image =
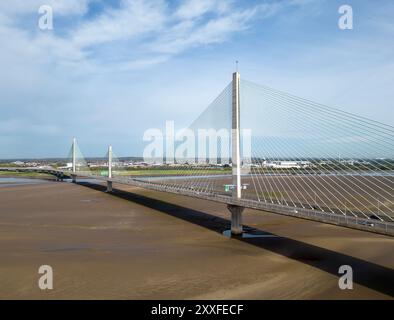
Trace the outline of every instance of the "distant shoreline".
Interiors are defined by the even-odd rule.
[[[23,178],[38,179],[51,180],[51,181],[55,180],[55,177],[51,175],[34,172],[0,172],[0,179],[3,178]]]

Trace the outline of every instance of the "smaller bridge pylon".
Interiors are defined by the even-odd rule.
[[[108,148],[108,178],[111,179],[112,179],[112,158],[113,156],[112,151],[112,147],[111,144]],[[112,181],[108,180],[107,181],[107,188],[106,192],[112,192],[113,190],[113,185]]]
[[[72,151],[72,170],[73,174],[71,176],[73,184],[74,183],[76,183],[76,138],[73,138]]]

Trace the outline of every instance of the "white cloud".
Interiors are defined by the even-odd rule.
[[[201,12],[204,14],[216,9],[217,16],[208,19],[202,23],[194,20],[184,20],[168,29],[158,37],[156,41],[151,44],[150,49],[153,51],[176,54],[197,46],[219,43],[226,41],[233,35],[241,32],[250,27],[251,22],[255,19],[265,19],[278,11],[283,6],[278,4],[263,4],[244,9],[237,9],[229,10],[229,8],[223,9],[220,5],[222,1],[206,1],[212,5],[198,7],[195,12]],[[194,1],[191,1],[190,7],[194,7]],[[185,15],[189,18],[191,15]],[[191,8],[188,7],[192,13]]]
[[[73,30],[71,39],[72,43],[83,50],[91,46],[97,46],[101,44],[121,42],[129,43],[132,52],[128,56],[129,60],[134,52],[139,52],[142,56],[153,53],[176,54],[197,46],[219,43],[228,40],[233,34],[241,32],[248,28],[253,19],[263,19],[275,13],[283,6],[276,3],[251,6],[244,9],[235,7],[233,1],[213,0],[192,0],[184,2],[173,12],[169,11],[167,4],[164,0],[123,0],[120,8],[108,10],[93,20],[84,23]],[[129,66],[131,61],[125,61]]]
[[[229,12],[233,4],[234,0],[185,0],[179,7],[175,12],[175,16],[181,20],[197,18],[208,13],[212,12],[216,14],[223,14]]]
[[[61,68],[71,67],[70,72],[101,72],[113,68],[117,70],[124,66],[125,70],[136,69],[166,61],[173,55],[181,53],[191,48],[219,43],[229,40],[231,36],[248,28],[255,19],[263,19],[275,14],[289,2],[270,3],[241,7],[236,6],[234,1],[216,0],[191,0],[183,2],[174,10],[170,11],[168,2],[164,0],[122,0],[118,8],[109,7],[91,19],[83,19],[74,25],[69,25],[62,34],[57,33],[56,26],[53,32],[43,32],[37,28],[36,30],[26,30],[9,22],[17,22],[25,14],[37,15],[36,9],[42,4],[42,0],[16,1],[6,0],[0,3],[0,8],[4,10],[0,16],[0,31],[6,40],[12,33],[15,44],[9,44],[13,51],[21,50],[21,56],[27,56],[33,62],[45,60]],[[46,3],[54,7],[55,14],[70,15],[76,14],[83,15],[87,12],[89,3],[100,0],[47,0]]]
[[[98,17],[81,25],[73,33],[73,41],[79,46],[84,47],[92,45],[98,45],[102,43],[134,38],[151,32],[160,30],[166,20],[166,5],[164,1],[158,0],[123,0],[120,9],[110,9]]]

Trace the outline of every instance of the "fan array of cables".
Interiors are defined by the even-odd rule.
[[[394,222],[394,127],[387,125],[247,81],[240,80],[240,113],[242,200],[306,209],[346,216]],[[178,132],[174,141],[165,143],[173,143],[174,152],[163,155],[162,159],[144,159],[140,166],[132,170],[112,152],[112,177],[123,179],[140,179],[166,187],[190,190],[199,193],[217,194],[231,197],[234,186],[232,182],[231,140],[232,114],[232,85],[231,82],[189,127]],[[94,175],[108,175],[108,165],[98,161],[97,168],[89,166],[76,144],[75,148],[76,172]],[[72,148],[69,159],[73,156]]]

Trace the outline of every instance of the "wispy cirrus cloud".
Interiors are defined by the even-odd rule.
[[[122,0],[120,8],[116,9],[110,8],[97,17],[83,23],[71,32],[70,40],[78,46],[82,48],[111,42],[136,39],[153,32],[158,34],[162,29],[167,21],[166,8],[166,2],[161,0]]]
[[[228,13],[232,8],[234,4],[234,0],[189,0],[183,2],[177,9],[174,16],[182,20],[192,19],[201,17],[207,13],[224,14]]]
[[[277,10],[278,5],[259,5],[254,7],[233,11],[223,14],[223,9],[218,9],[216,17],[200,24],[199,19],[182,21],[172,26],[165,31],[151,43],[150,50],[160,52],[176,54],[197,46],[202,46],[224,42],[230,39],[233,34],[240,33],[249,28],[250,22],[254,19],[267,17]]]
[[[0,5],[5,19],[14,23],[2,23],[0,18],[0,28],[4,28],[4,34],[13,34],[20,38],[15,41],[23,42],[28,41],[30,47],[34,51],[45,53],[47,57],[62,66],[71,66],[75,69],[76,63],[82,68],[95,69],[99,72],[109,69],[111,62],[119,68],[122,62],[127,70],[134,65],[139,68],[144,65],[148,66],[168,60],[171,56],[179,54],[196,47],[216,44],[228,41],[234,35],[245,31],[252,25],[253,21],[266,18],[278,12],[282,8],[294,4],[289,0],[248,5],[234,1],[216,0],[190,0],[181,2],[175,9],[170,6],[170,2],[165,0],[121,0],[119,6],[104,5],[102,11],[86,17],[91,4],[102,2],[102,0],[49,0],[44,3],[53,7],[55,21],[55,29],[50,33],[43,32],[36,27],[35,33],[30,24],[29,30],[19,26],[18,19],[25,19],[26,14],[37,15],[37,8],[42,4],[42,0],[34,0],[26,2],[19,0],[13,1],[5,0]],[[80,15],[81,19],[66,22],[68,26],[62,26],[60,34],[56,27],[59,23],[56,18]]]
[[[278,8],[278,4],[269,4],[249,6],[240,9],[234,5],[234,1],[212,0],[202,0],[198,1],[192,0],[182,2],[175,10],[169,10],[169,3],[163,0],[123,0],[120,7],[115,9],[111,8],[92,20],[81,24],[72,33],[70,40],[79,50],[93,52],[97,46],[103,46],[120,44],[129,48],[131,52],[115,60],[119,66],[119,60],[124,60],[125,67],[135,64],[140,66],[143,61],[147,61],[147,65],[151,65],[151,61],[165,61],[169,56],[181,53],[191,48],[223,42],[229,40],[231,36],[245,30],[254,19],[265,17],[268,12],[272,12]],[[99,59],[100,53],[99,47],[95,58]],[[146,55],[154,57],[146,59]]]

